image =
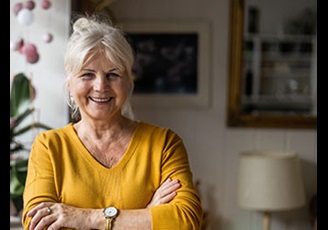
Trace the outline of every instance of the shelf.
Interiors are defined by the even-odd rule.
[[[266,34],[262,35],[245,35],[244,52],[244,70],[243,74],[244,90],[243,95],[247,98],[253,98],[249,100],[244,99],[245,106],[262,110],[265,108],[270,109],[270,106],[276,108],[289,110],[288,108],[308,110],[311,103],[311,80],[313,61],[313,54],[315,46],[316,37],[304,35],[279,35]],[[296,100],[297,96],[300,100]]]
[[[277,111],[286,112],[297,111],[305,113],[311,113],[312,107],[311,99],[309,96],[299,95],[281,95],[280,97],[266,96],[262,96],[255,98],[251,98],[243,97],[243,111],[252,112],[269,112]]]

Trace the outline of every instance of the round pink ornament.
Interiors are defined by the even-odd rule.
[[[27,62],[31,63],[32,64],[36,63],[39,59],[39,55],[37,51],[37,49],[35,45],[31,43],[29,43],[24,45],[24,49],[23,49]]]
[[[43,35],[43,39],[46,43],[50,43],[53,39],[53,35],[50,33],[46,33]]]
[[[28,1],[24,3],[26,4],[24,5],[25,7],[26,8],[30,10],[33,10],[35,7],[35,2],[31,0]]]
[[[46,10],[50,8],[51,6],[51,2],[48,0],[42,0],[41,3],[41,7]]]
[[[21,39],[17,39],[19,40],[14,40],[10,42],[10,50],[14,51],[18,51],[21,47],[23,44],[23,40]]]
[[[23,8],[23,3],[19,2],[20,3],[16,3],[14,6],[13,10],[15,15],[17,16],[18,12]]]

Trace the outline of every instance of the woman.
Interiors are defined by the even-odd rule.
[[[24,196],[24,210],[22,222],[25,229],[58,229],[62,228],[75,229],[173,229],[200,229],[202,217],[202,209],[199,196],[194,186],[186,150],[180,137],[170,129],[158,127],[151,124],[133,119],[130,100],[134,85],[132,76],[133,52],[122,31],[110,25],[109,20],[95,16],[79,17],[73,26],[73,32],[69,40],[65,57],[65,69],[67,76],[67,87],[70,96],[69,101],[75,115],[79,121],[60,128],[43,132],[36,137],[31,150]]]

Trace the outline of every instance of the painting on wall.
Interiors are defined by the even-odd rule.
[[[166,33],[140,33],[136,34],[129,34],[129,39],[134,49],[136,56],[133,70],[135,74],[135,94],[147,94],[162,93],[166,94],[175,93],[183,93],[192,94],[197,93],[197,59],[198,33],[192,33],[170,34]]]
[[[209,85],[208,56],[208,24],[204,22],[181,22],[127,21],[123,21],[121,26],[134,50],[135,54],[135,59],[133,67],[133,71],[135,75],[135,86],[132,100],[133,106],[140,107],[187,107],[208,106],[209,100],[208,89]]]

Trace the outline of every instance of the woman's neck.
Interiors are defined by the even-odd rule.
[[[74,127],[79,137],[88,137],[88,139],[97,140],[104,138],[108,141],[109,140],[113,140],[118,139],[123,133],[124,135],[124,131],[128,130],[131,125],[133,125],[134,121],[122,116],[119,117],[115,119],[104,121],[96,121],[92,120],[82,119],[74,125]]]

